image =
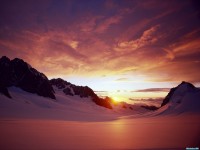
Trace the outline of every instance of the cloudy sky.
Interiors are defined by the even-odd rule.
[[[200,80],[200,4],[198,0],[169,0],[165,1],[157,0],[108,0],[106,1],[100,0],[12,0],[0,0],[0,55],[6,55],[11,59],[18,57],[23,59],[41,72],[45,73],[50,78],[61,77],[75,84],[90,86],[99,93],[105,93],[114,97],[122,97],[128,93],[130,97],[159,97],[166,94],[166,89],[175,86],[182,81],[188,81],[198,85]],[[158,88],[165,88],[163,90]]]

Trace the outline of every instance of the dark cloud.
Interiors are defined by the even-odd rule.
[[[150,89],[146,89],[131,91],[134,92],[169,92],[170,88],[148,88]]]
[[[160,107],[161,104],[164,98],[149,98],[145,99],[137,98],[139,99],[133,98],[129,98],[129,100],[130,100],[136,104],[139,105],[145,105],[143,104],[151,106],[152,105],[159,107]]]

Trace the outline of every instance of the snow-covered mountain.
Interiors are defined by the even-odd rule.
[[[17,58],[11,60],[4,55],[0,60],[0,109],[2,117],[5,116],[15,116],[15,114],[21,116],[26,115],[31,116],[33,111],[34,116],[40,116],[39,113],[44,114],[44,116],[48,116],[48,114],[59,117],[60,116],[65,116],[66,119],[66,114],[71,115],[75,113],[79,116],[85,114],[91,114],[95,113],[105,114],[102,112],[111,112],[115,114],[115,115],[120,113],[127,114],[140,114],[154,110],[156,114],[163,114],[174,113],[174,114],[186,112],[200,112],[200,89],[196,88],[191,83],[183,82],[175,88],[172,88],[161,104],[161,109],[153,106],[147,106],[133,105],[123,102],[115,103],[112,99],[108,97],[102,98],[98,97],[96,93],[92,89],[87,86],[81,86],[75,85],[60,78],[48,80],[46,76],[35,69],[21,59]],[[51,114],[55,112],[55,115]]]
[[[35,93],[41,96],[48,97],[52,99],[55,99],[54,91],[48,79],[44,74],[39,72],[35,69],[31,67],[28,63],[24,62],[22,59],[16,58],[12,60],[5,56],[4,55],[1,59],[0,57],[0,93],[2,93],[8,97],[10,98],[12,97],[7,89],[7,87],[14,86],[18,87],[24,90],[25,91],[32,93]]]
[[[95,103],[100,106],[106,107],[107,108],[112,109],[110,102],[97,96],[92,89],[86,86],[78,86],[70,83],[61,79],[53,79],[49,81],[47,77],[42,73],[38,71],[22,60],[23,59],[16,58],[12,60],[5,56],[3,56],[0,60],[0,93],[1,93],[10,98],[12,98],[12,96],[9,92],[8,87],[14,86],[19,88],[25,91],[38,94],[40,96],[48,97],[56,100],[55,92],[53,88],[53,86],[63,90],[63,92],[67,95],[72,95],[70,96],[77,95],[81,97],[81,98],[88,97]]]
[[[112,99],[108,98],[102,98],[98,97],[92,89],[87,86],[81,86],[75,85],[62,79],[61,78],[48,80],[48,78],[42,73],[38,71],[22,60],[23,59],[16,58],[12,60],[5,56],[3,56],[0,60],[0,93],[11,99],[17,99],[13,95],[10,90],[11,90],[15,87],[19,89],[45,97],[53,99],[58,102],[58,100],[56,96],[55,90],[63,93],[67,96],[73,96],[70,98],[74,99],[77,95],[80,99],[82,98],[86,98],[90,99],[90,101],[100,106],[111,109],[113,108]],[[131,107],[128,107],[128,104],[121,104],[123,103],[119,104],[123,109],[131,109]],[[20,94],[19,90],[17,90],[19,95],[21,95]]]
[[[67,95],[73,96],[77,95],[81,97],[79,98],[89,98],[95,103],[100,106],[106,107],[107,108],[112,109],[112,107],[109,100],[108,99],[104,99],[97,96],[92,89],[87,86],[79,86],[72,84],[71,83],[64,80],[60,78],[56,79],[51,79],[50,81],[51,85],[61,90]]]
[[[87,98],[81,98],[80,96],[76,95],[73,96],[67,95],[60,89],[55,88],[55,93],[56,101],[52,101],[52,99],[48,97],[39,96],[39,95],[33,93],[27,92],[18,87],[12,86],[7,88],[12,98],[9,98],[4,95],[0,94],[0,118],[21,118],[34,119],[32,118],[41,119],[45,119],[68,120],[85,120],[83,121],[92,120],[109,120],[115,118],[116,118],[117,114],[114,114],[113,110],[105,108],[95,104],[89,97]]]
[[[174,113],[174,114],[196,112],[200,112],[200,89],[195,87],[195,86],[190,83],[184,81],[176,87],[171,89],[170,91],[163,101],[161,105],[161,107],[158,111],[163,114]]]

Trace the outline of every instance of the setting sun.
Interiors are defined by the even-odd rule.
[[[118,102],[123,101],[118,97],[114,97],[112,98],[114,102]]]

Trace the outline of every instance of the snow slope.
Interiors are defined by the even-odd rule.
[[[82,98],[79,96],[73,96],[67,95],[60,89],[54,87],[55,92],[56,100],[50,98],[39,96],[36,94],[29,93],[19,88],[15,87],[9,87],[8,89],[12,97],[12,99],[0,94],[0,118],[25,118],[46,119],[67,120],[90,121],[99,121],[112,120],[124,115],[129,115],[137,113],[143,113],[149,111],[139,106],[132,106],[132,109],[123,108],[123,106],[120,102],[120,104],[113,105],[113,109],[109,109],[95,104],[90,97],[86,98]],[[128,104],[125,105],[128,107]]]
[[[95,115],[100,117],[96,120],[100,119],[102,115],[106,115],[105,114],[101,114],[101,112],[110,111],[107,109],[102,107],[96,106],[96,104],[92,102],[89,98],[81,98],[77,96],[72,96],[74,97],[64,95],[64,93],[59,91],[56,91],[56,100],[53,100],[53,99],[40,96],[30,93],[24,91],[19,88],[13,87],[9,87],[11,88],[8,88],[11,95],[12,95],[12,99],[10,99],[4,96],[5,95],[0,95],[0,117],[3,118],[35,118],[52,119],[77,120],[90,119],[95,120],[94,113]]]
[[[82,97],[82,98],[78,95],[66,95],[63,90],[55,86],[53,86],[55,92],[56,100],[46,97],[39,96],[35,94],[24,91],[21,89],[13,86],[8,88],[9,91],[12,97],[12,99],[0,94],[0,118],[24,118],[47,119],[65,120],[88,121],[101,121],[112,120],[127,116],[136,117],[136,118],[141,117],[164,115],[194,114],[200,114],[200,90],[196,88],[191,86],[187,83],[181,83],[172,93],[169,98],[169,102],[165,105],[160,108],[156,111],[151,111],[141,107],[140,105],[130,105],[126,103],[112,103],[112,109],[105,108],[95,104],[90,97]]]
[[[200,127],[199,129],[200,121],[198,116],[187,116],[163,116],[139,118],[131,118],[100,122],[87,122],[59,120],[17,119],[0,119],[0,148],[3,150],[184,150],[188,147],[200,147]]]
[[[194,113],[192,114],[199,113],[200,115],[200,90],[192,85],[192,84],[186,82],[182,82],[182,83],[175,88],[174,89],[173,91],[174,92],[167,94],[171,96],[168,96],[169,102],[160,108],[157,112],[159,114],[173,114],[175,115],[183,113]]]
[[[122,108],[123,103],[116,105],[112,104],[114,109],[109,109],[97,105],[88,98],[80,98],[80,96],[73,96],[65,95],[62,90],[54,87],[56,100],[23,91],[19,88],[13,87],[9,87],[8,89],[13,98],[12,99],[0,94],[0,149],[19,150],[42,150],[46,149],[57,150],[63,150],[67,149],[74,150],[83,150],[109,150],[122,150],[126,149],[139,150],[145,150],[149,149],[160,150],[184,149],[187,147],[200,147],[200,115],[198,107],[199,92],[188,92],[181,97],[180,98],[181,92],[175,92],[174,99],[157,111],[148,113],[142,115],[144,110],[147,111],[139,106],[134,106],[132,110]],[[182,103],[177,103],[176,98],[179,97]],[[177,115],[181,110],[185,111],[181,115]]]

